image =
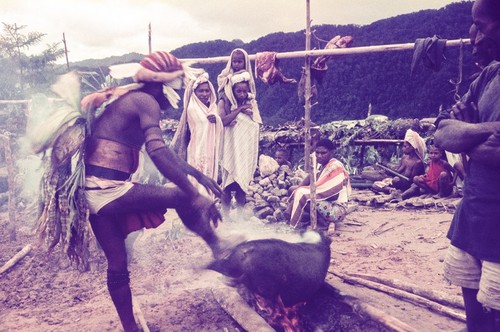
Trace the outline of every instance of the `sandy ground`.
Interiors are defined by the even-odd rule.
[[[151,331],[242,331],[241,326],[219,306],[211,290],[223,282],[219,275],[202,267],[211,260],[211,253],[201,240],[184,229],[174,213],[170,220],[155,230],[148,230],[139,234],[133,244],[130,266],[133,292]],[[331,271],[346,274],[356,273],[394,279],[426,289],[438,291],[459,299],[460,289],[447,284],[442,276],[443,262],[448,241],[445,237],[453,212],[436,209],[387,209],[359,206],[333,233]],[[94,251],[90,271],[81,273],[69,265],[64,256],[54,253],[47,257],[42,248],[35,248],[23,260],[0,276],[0,331],[122,331],[105,286],[106,262],[101,252]],[[378,291],[346,283],[330,272],[326,280],[345,294],[353,296],[395,317],[419,331],[457,331],[465,325],[460,321]],[[0,266],[27,244],[34,243],[32,217],[20,215],[16,241],[10,241],[7,232],[8,212],[0,213]],[[221,229],[250,231],[274,237],[277,226],[243,222],[226,222]]]

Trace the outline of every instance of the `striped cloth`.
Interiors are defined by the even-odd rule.
[[[349,174],[345,169],[341,162],[334,158],[333,157],[322,170],[316,182],[316,201],[326,200],[338,194],[337,203],[347,203],[350,192]],[[295,228],[300,220],[304,209],[306,205],[311,199],[310,186],[301,186],[293,192],[290,198],[293,202],[290,223],[291,226]]]
[[[239,184],[243,191],[247,192],[257,166],[259,141],[259,124],[251,119],[247,114],[239,113],[235,119],[237,123],[233,126],[225,127],[224,132],[223,156],[221,165],[222,169],[222,187],[224,188],[228,185],[234,182]]]

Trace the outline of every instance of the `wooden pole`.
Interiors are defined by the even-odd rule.
[[[277,53],[275,58],[280,59],[301,58],[306,56],[315,57],[325,55],[341,55],[360,54],[396,51],[406,51],[414,49],[415,43],[406,43],[404,44],[400,44],[380,45],[356,47],[343,48],[329,49],[311,50],[297,51]],[[202,58],[195,58],[179,59],[182,61],[201,64],[206,64],[223,63],[229,61],[229,56],[218,56],[220,57]],[[456,40],[446,40],[446,47],[452,47],[470,44],[470,39],[460,39]],[[255,60],[256,55],[249,55],[249,60]]]
[[[149,53],[147,54],[151,54],[152,52],[152,46],[151,29],[151,22],[149,22],[148,29],[148,49]]]
[[[15,177],[16,176],[15,171],[14,160],[13,162],[10,140],[10,133],[6,132],[8,133],[3,134],[2,137],[8,176],[8,201],[9,221],[8,225],[9,235],[11,241],[15,241],[17,237],[16,234],[16,214],[15,210],[16,208]]]
[[[316,200],[316,195],[315,176],[316,169],[310,165],[311,145],[310,125],[311,119],[310,120],[311,104],[311,86],[310,55],[306,54],[305,57],[305,66],[304,70],[305,78],[305,93],[304,97],[305,101],[305,114],[304,118],[305,124],[305,154],[304,158],[305,162],[305,168],[309,175],[310,181],[311,198],[310,203],[310,221],[312,229],[317,229]],[[311,44],[310,38],[311,40],[310,0],[306,0],[306,33],[305,50],[310,52]]]
[[[67,70],[69,73],[70,69],[68,55],[67,45],[64,31],[63,34],[63,40],[65,56],[66,60]]]

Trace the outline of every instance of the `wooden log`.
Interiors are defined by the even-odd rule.
[[[418,330],[412,327],[398,319],[366,303],[363,303],[358,300],[350,298],[346,298],[345,302],[350,305],[354,312],[361,316],[368,316],[373,320],[392,330],[396,332],[417,332]]]
[[[367,139],[363,140],[354,140],[352,141],[354,145],[360,145],[364,146],[369,145],[384,145],[399,144],[403,144],[405,140],[397,139]]]
[[[345,281],[345,282],[364,286],[376,290],[383,292],[397,298],[422,306],[427,308],[435,312],[463,322],[466,320],[465,315],[462,311],[458,311],[450,308],[417,295],[412,294],[404,291],[363,279],[349,276],[339,272],[329,271],[327,272],[331,274]]]
[[[28,244],[21,250],[17,253],[0,268],[0,274],[4,273],[5,272],[13,266],[23,258],[30,252],[32,248],[32,244]]]
[[[238,292],[234,288],[224,285],[220,285],[216,288],[212,288],[212,293],[219,304],[239,325],[247,331],[266,332],[275,332],[275,330],[252,308],[242,299]]]
[[[346,274],[352,277],[360,278],[383,284],[387,286],[405,291],[428,299],[432,301],[440,303],[444,305],[450,306],[462,309],[464,309],[463,299],[459,298],[453,298],[441,292],[436,291],[432,290],[423,289],[415,285],[408,284],[396,279],[388,279],[370,275],[353,273]]]

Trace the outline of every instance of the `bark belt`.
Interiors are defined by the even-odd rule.
[[[129,179],[130,178],[130,174],[120,171],[98,166],[86,164],[85,166],[85,170],[86,176],[94,176],[107,179],[112,180],[124,181]]]

